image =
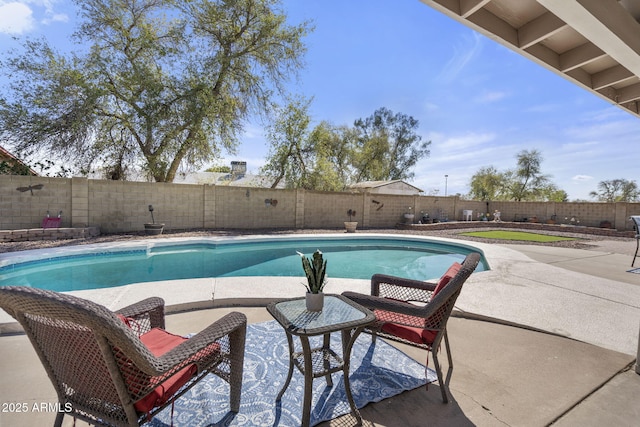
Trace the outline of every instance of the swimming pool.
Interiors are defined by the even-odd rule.
[[[0,270],[0,286],[9,285],[28,286],[59,291],[72,291],[115,287],[135,283],[195,278],[247,276],[304,276],[297,250],[309,255],[317,249],[321,250],[328,262],[328,278],[334,277],[358,279],[369,279],[375,272],[422,280],[439,277],[455,261],[461,262],[468,253],[477,249],[466,245],[408,238],[360,237],[356,238],[296,237],[291,238],[262,238],[219,240],[215,239],[151,241],[123,248],[111,248],[96,246],[84,251],[80,245],[70,250],[61,250],[21,262],[4,262]],[[484,258],[476,271],[489,269]]]

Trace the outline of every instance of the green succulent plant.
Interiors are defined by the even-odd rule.
[[[297,252],[302,258],[302,264],[307,280],[306,288],[309,293],[318,293],[322,292],[326,282],[325,276],[326,272],[327,261],[323,259],[323,253],[319,250],[317,250],[313,253],[312,258],[307,258],[303,253]]]

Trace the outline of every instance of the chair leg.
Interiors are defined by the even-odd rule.
[[[58,412],[54,423],[54,427],[61,427],[64,417],[64,412]],[[75,424],[75,418],[74,420],[74,426]]]
[[[441,366],[437,355],[438,351],[432,351],[434,362],[443,400],[443,403],[448,403],[448,385],[451,375],[453,368],[453,362],[451,354],[447,331],[445,328],[444,335],[445,352],[447,353],[448,367],[446,380],[443,376]]]
[[[447,331],[445,330],[444,334],[445,348],[447,355],[449,365],[448,374],[448,378],[453,369],[453,363],[450,349]]]
[[[438,381],[439,383],[443,401],[444,404],[448,403],[448,399],[446,391],[446,385],[443,379],[441,367],[437,356],[437,349],[436,351],[432,351],[435,369],[437,374]]]
[[[231,358],[230,365],[230,379],[229,383],[230,387],[230,410],[235,413],[238,413],[240,409],[242,385],[242,381],[244,358],[244,352],[246,337],[246,325],[229,334]]]
[[[633,260],[631,265],[633,268],[635,261],[635,260],[637,256],[640,243],[640,237],[636,237],[636,248]]]

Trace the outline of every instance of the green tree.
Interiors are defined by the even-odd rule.
[[[617,179],[602,181],[598,184],[598,190],[590,192],[590,197],[594,198],[602,202],[636,202],[640,200],[640,191],[638,188],[637,183],[633,180]]]
[[[568,202],[568,194],[563,190],[559,188],[553,184],[550,184],[542,189],[541,188],[540,194],[541,196],[540,201],[559,202]]]
[[[309,188],[322,191],[343,191],[350,182],[353,171],[351,163],[355,136],[355,131],[347,126],[334,126],[324,120],[314,128],[309,137],[309,147],[314,150],[314,156],[313,167],[308,180]]]
[[[8,162],[3,160],[4,161],[0,161],[0,175],[31,175],[31,171],[30,171],[29,167],[23,164],[19,163]]]
[[[279,109],[275,120],[266,128],[266,138],[270,145],[270,151],[267,157],[267,161],[261,169],[261,173],[269,177],[273,180],[271,188],[276,188],[283,179],[288,188],[304,188],[307,183],[309,168],[311,161],[311,151],[308,146],[310,117],[308,111],[311,100],[299,97],[291,100],[285,107]]]
[[[469,197],[473,199],[487,200],[545,201],[567,201],[568,197],[567,193],[552,183],[549,176],[541,173],[542,156],[538,150],[523,150],[517,154],[517,168],[499,172],[494,166],[483,167],[471,177]]]
[[[506,198],[504,192],[506,178],[503,173],[498,172],[494,166],[489,166],[487,167],[483,167],[471,177],[469,198],[485,201],[505,200]]]
[[[100,164],[110,170],[114,177],[122,177],[127,165],[142,167],[157,181],[172,182],[179,167],[196,167],[217,157],[222,149],[234,152],[242,126],[249,114],[269,111],[275,91],[282,93],[283,83],[302,66],[302,56],[306,50],[302,40],[311,29],[310,24],[288,25],[279,0],[76,0],[82,23],[76,34],[79,45],[89,47],[85,53],[63,55],[55,51],[44,41],[25,41],[23,52],[13,52],[0,66],[11,77],[10,93],[0,95],[0,137],[14,145],[14,150],[25,156],[43,152],[73,162],[76,167],[86,169],[93,164]]]
[[[353,158],[352,163],[355,173],[354,181],[412,179],[415,173],[411,170],[422,157],[428,157],[430,142],[421,142],[422,137],[415,133],[420,123],[412,117],[402,113],[395,113],[384,107],[377,110],[369,118],[356,120],[354,124],[358,137],[352,154]]]
[[[394,115],[391,111],[384,108],[376,111],[374,115],[364,120],[356,120],[354,127],[332,125],[324,121],[318,124],[313,130],[309,132],[310,118],[308,112],[310,101],[299,98],[292,101],[284,108],[279,110],[278,118],[267,128],[267,139],[271,146],[267,161],[260,172],[272,178],[274,187],[284,180],[288,188],[302,188],[329,191],[343,190],[351,183],[363,180],[386,180],[412,178],[414,174],[411,169],[419,159],[429,154],[428,146],[431,142],[421,143],[421,137],[414,132],[419,123],[411,117],[400,113]]]
[[[542,156],[540,152],[535,150],[523,150],[517,154],[517,167],[515,171],[512,175],[510,186],[512,199],[516,201],[529,200],[537,200],[541,197],[542,190],[550,184],[550,179],[548,175],[542,175],[541,170]]]

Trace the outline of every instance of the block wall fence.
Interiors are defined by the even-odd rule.
[[[403,214],[411,210],[418,218],[421,212],[429,213],[429,217],[454,221],[463,220],[463,210],[472,210],[474,222],[480,214],[499,210],[503,221],[520,221],[534,218],[540,223],[554,218],[557,224],[570,223],[574,219],[574,224],[599,228],[602,221],[608,221],[612,228],[622,231],[633,230],[633,224],[628,219],[630,215],[640,215],[640,203],[562,203],[540,202],[488,202],[464,200],[458,197],[384,195],[384,194],[265,189],[261,188],[91,180],[84,178],[57,178],[1,175],[0,180],[0,230],[13,230],[39,228],[47,211],[54,217],[62,210],[62,228],[98,227],[102,233],[136,232],[144,230],[144,224],[151,222],[148,206],[153,204],[155,221],[165,224],[166,230],[207,229],[287,229],[343,228],[349,209],[355,210],[359,229],[393,228],[403,220]],[[39,184],[44,186],[40,189],[28,189]]]

